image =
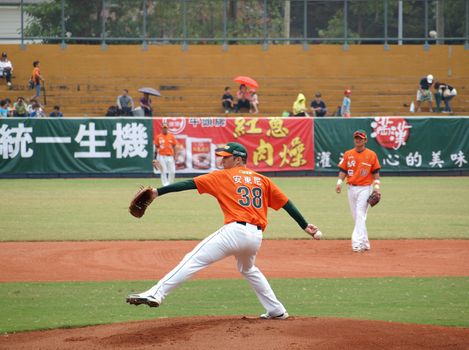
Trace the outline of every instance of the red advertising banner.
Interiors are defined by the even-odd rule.
[[[219,168],[215,154],[216,148],[221,148],[228,142],[238,142],[244,145],[248,151],[248,167],[257,171],[283,171],[314,170],[313,118],[295,117],[250,118],[241,117],[235,118],[195,117],[190,118],[176,117],[174,118],[153,119],[154,140],[161,131],[163,122],[167,122],[169,132],[173,133],[178,141],[176,149],[176,167],[178,173],[204,173]]]

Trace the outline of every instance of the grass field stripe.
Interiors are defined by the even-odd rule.
[[[38,143],[71,143],[71,137],[36,137],[35,142]]]

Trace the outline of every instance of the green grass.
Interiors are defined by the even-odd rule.
[[[128,282],[8,283],[0,284],[0,309],[2,313],[0,320],[0,333],[63,327],[71,327],[167,317],[206,315],[257,315],[264,312],[253,292],[245,280],[198,280],[185,283],[167,298],[165,302],[160,308],[136,307],[125,304],[124,299],[127,293],[145,290],[151,286],[151,282]],[[455,278],[390,278],[356,279],[275,279],[271,281],[274,290],[292,315],[301,316],[322,316],[426,324],[469,327],[469,277]]]
[[[223,218],[217,203],[211,196],[198,194],[195,190],[169,194],[157,199],[140,221],[130,216],[127,211],[128,203],[140,184],[161,185],[158,179],[33,179],[7,180],[0,180],[0,192],[3,198],[0,202],[1,223],[0,230],[0,241],[69,240],[137,240],[202,239],[222,225]],[[382,177],[383,200],[377,207],[370,209],[368,217],[368,228],[371,239],[425,238],[448,238],[469,239],[469,177]],[[340,195],[335,194],[335,177],[273,178],[276,182],[296,205],[307,219],[320,227],[327,239],[350,239],[353,223],[349,210],[346,191]],[[265,233],[265,238],[306,238],[305,234],[283,209],[277,212],[269,210],[270,223]]]

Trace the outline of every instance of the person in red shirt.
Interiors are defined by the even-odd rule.
[[[341,186],[345,178],[347,178],[349,203],[355,223],[354,229],[352,235],[352,250],[355,252],[363,252],[371,249],[366,226],[366,219],[368,207],[368,198],[372,191],[380,192],[380,178],[379,174],[380,168],[380,164],[376,153],[366,147],[367,139],[366,131],[358,130],[353,133],[355,147],[345,152],[343,158],[339,164],[339,176],[336,186],[336,193],[341,194]]]
[[[173,183],[175,179],[175,148],[177,144],[176,139],[174,135],[168,132],[168,125],[165,123],[163,123],[162,132],[156,136],[154,142],[156,149],[157,159],[153,161],[154,167],[161,171],[161,180],[164,187]]]
[[[237,263],[237,268],[250,284],[254,290],[260,302],[267,312],[259,316],[264,319],[285,319],[289,316],[283,304],[278,300],[264,275],[255,265],[256,255],[261,245],[263,233],[267,225],[267,212],[269,207],[275,210],[285,209],[304,231],[316,239],[320,239],[322,235],[316,226],[307,222],[286,195],[268,178],[246,167],[247,151],[243,145],[235,142],[229,142],[224,148],[217,151],[216,155],[222,157],[221,163],[224,169],[153,190],[154,198],[168,193],[192,189],[197,189],[200,194],[208,193],[216,198],[224,215],[224,226],[200,242],[191,252],[187,254],[179,264],[150,289],[142,293],[129,295],[126,300],[129,304],[138,305],[143,304],[153,307],[158,307],[172,290],[188,279],[198,271],[228,256],[235,256]]]

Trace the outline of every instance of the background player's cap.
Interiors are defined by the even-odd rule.
[[[360,129],[361,130],[356,130],[353,135],[354,139],[356,137],[359,137],[363,139],[367,139],[367,135],[365,131]]]
[[[162,125],[163,128],[168,128],[168,126],[167,122],[163,122]]]
[[[231,155],[240,157],[246,160],[247,158],[247,151],[245,147],[239,143],[233,142],[229,142],[231,143],[227,143],[225,147],[218,150],[217,149],[216,155],[224,157],[231,156]]]

